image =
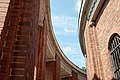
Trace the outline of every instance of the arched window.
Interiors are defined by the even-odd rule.
[[[113,70],[115,75],[115,79],[118,80],[120,80],[120,39],[119,34],[118,36],[117,34],[113,36],[110,42],[109,46],[111,58],[111,61],[113,66]]]

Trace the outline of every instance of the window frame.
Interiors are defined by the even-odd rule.
[[[111,60],[110,58],[112,66],[113,67],[113,71],[115,76],[115,80],[119,80],[120,78],[120,36],[118,34],[114,34],[111,38],[109,44],[110,56]]]

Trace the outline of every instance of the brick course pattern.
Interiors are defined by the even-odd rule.
[[[86,73],[81,70],[70,62],[66,60],[61,50],[57,44],[56,40],[55,40],[52,28],[50,14],[50,4],[49,0],[0,0],[0,80],[51,80],[60,80],[61,78],[60,71],[61,73],[61,67],[60,63],[62,58],[65,63],[73,72],[76,71],[76,73],[73,73],[73,75],[72,80],[78,80],[78,74],[83,77],[84,80],[86,80]],[[50,45],[52,45],[50,49],[52,49],[51,50],[46,49],[49,46],[47,42],[49,42],[46,40],[49,40],[48,37],[52,40],[51,41]],[[54,60],[54,57],[52,56],[55,56],[55,61],[46,63],[48,62],[45,61],[50,61],[45,58],[50,56],[50,58],[48,59]],[[54,50],[55,54],[51,55],[52,52],[50,51]],[[2,15],[3,13],[4,15],[4,16]],[[47,50],[48,50],[48,54],[47,51]]]
[[[0,17],[3,12],[7,11],[8,14],[5,13],[4,18],[0,20],[3,22],[1,27],[3,27],[2,30],[0,42],[0,69],[0,80],[33,80],[34,74],[35,56],[38,50],[38,46],[35,44],[38,44],[39,29],[38,28],[38,18],[39,17],[35,16],[39,14],[39,4],[38,0],[12,0],[9,2],[7,2],[7,6],[5,2],[10,0],[1,0],[0,3],[0,4],[3,3],[5,4],[0,5],[0,10],[2,10],[1,8],[4,8],[5,5],[5,11],[0,11]],[[8,6],[9,4],[9,8]],[[4,28],[3,26],[4,24]]]
[[[108,45],[110,40],[110,37],[115,33],[119,34],[120,36],[120,13],[119,15],[120,11],[120,1],[118,0],[106,0],[104,4],[104,6],[102,6],[102,10],[100,11],[98,16],[97,18],[96,25],[94,26],[89,26],[89,22],[86,23],[85,33],[84,33],[86,45],[87,59],[86,57],[87,71],[87,79],[90,80],[113,80],[114,76],[113,70],[112,69],[112,65],[110,59],[110,53],[108,49]]]

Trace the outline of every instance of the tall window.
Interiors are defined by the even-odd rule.
[[[113,70],[115,75],[115,79],[118,80],[120,80],[120,37],[117,35],[115,35],[112,39],[109,46],[110,50],[111,57],[111,61],[113,66]]]

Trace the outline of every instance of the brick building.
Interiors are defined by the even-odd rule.
[[[120,1],[118,0],[82,0],[82,3],[80,11],[79,20],[79,32],[80,44],[84,55],[86,60],[87,74],[87,79],[90,80],[120,80]]]
[[[53,31],[51,22],[50,7],[50,0],[0,0],[0,80],[86,80],[86,73],[79,68],[67,59],[62,51],[59,46],[55,38]]]

